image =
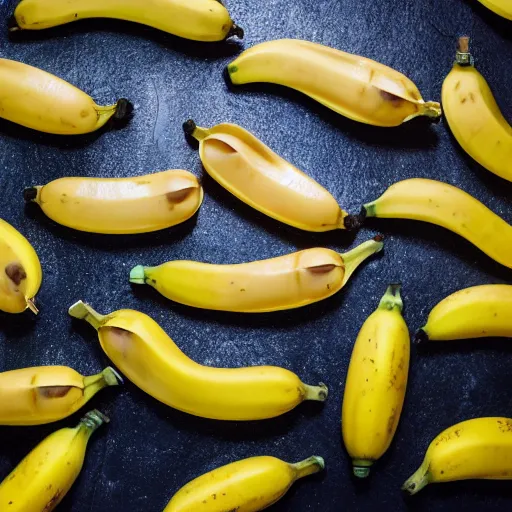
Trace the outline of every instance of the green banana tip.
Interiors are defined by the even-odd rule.
[[[355,477],[363,479],[368,477],[370,473],[370,469],[373,464],[373,461],[367,460],[357,459],[353,459],[352,463],[353,469],[353,474]]]
[[[110,422],[109,418],[98,410],[94,409],[86,413],[80,421],[80,425],[84,425],[93,432],[102,425]]]
[[[124,384],[124,381],[122,377],[115,369],[111,367],[107,367],[102,373],[106,383],[110,386],[115,386]]]
[[[70,307],[68,311],[69,315],[73,317],[81,320],[85,318],[87,316],[88,312],[86,306],[86,304],[81,300],[79,300]]]
[[[381,300],[379,306],[382,309],[390,310],[396,309],[401,312],[403,308],[403,303],[400,292],[402,286],[401,283],[392,283],[387,287],[386,291]]]
[[[244,35],[245,35],[244,29],[235,23],[234,22],[226,37],[226,39],[233,37],[236,37],[241,40],[244,39]]]
[[[130,275],[129,280],[131,283],[138,284],[145,284],[145,267],[142,265],[137,265],[130,271]]]

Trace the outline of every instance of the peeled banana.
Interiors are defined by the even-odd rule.
[[[180,489],[173,497],[163,512],[226,512],[230,511],[243,512],[256,512],[265,509],[279,500],[297,480],[320,471],[324,469],[324,460],[320,457],[314,456],[295,464],[290,464],[274,457],[266,456],[261,456],[241,460],[216,469],[193,480]]]
[[[155,321],[143,313],[131,310],[116,311],[105,316],[99,314],[88,305],[80,301],[69,309],[70,316],[87,321],[98,331],[100,344],[107,355],[122,372],[141,389],[165,404],[193,415],[212,419],[227,420],[257,420],[275,417],[288,412],[305,400],[325,401],[327,397],[326,385],[310,386],[302,383],[295,374],[282,368],[265,366],[230,369],[206,367],[194,362],[183,353]]]
[[[105,125],[111,119],[118,122],[125,120],[132,111],[132,104],[127,99],[120,99],[115,105],[99,106],[84,92],[65,81],[40,69],[12,60],[0,59],[0,89],[2,93],[1,100],[0,117],[23,126],[43,132],[52,134],[69,135],[84,134],[96,131]]]
[[[207,172],[225,188],[242,201],[263,213],[286,224],[308,231],[322,232],[337,229],[345,229],[344,219],[348,214],[341,209],[333,196],[321,185],[275,153],[252,134],[238,125],[226,123],[208,129],[197,127],[193,121],[189,120],[184,125],[185,132],[200,141],[200,157]]]
[[[399,285],[390,285],[375,312],[370,315],[361,328],[354,346],[346,380],[342,410],[342,429],[344,444],[351,459],[355,476],[363,478],[368,476],[372,465],[376,461],[387,451],[394,437],[399,421],[405,397],[408,375],[410,352],[410,343],[409,332],[401,313],[403,307]]]
[[[12,472],[0,485],[0,510],[7,512],[52,512],[66,495],[81,472],[88,442],[92,434],[104,423],[110,420],[97,410],[93,410],[85,415],[76,428],[64,428],[50,435],[28,454]]]
[[[92,178],[61,178],[43,186],[37,186],[26,189],[24,193],[25,200],[36,202],[48,217],[60,224],[80,231],[109,234],[128,234],[150,232],[170,227],[189,219],[199,208],[203,199],[203,189],[194,175],[184,170],[171,170],[133,178],[106,179]]]
[[[512,20],[512,3],[508,0],[479,0],[483,5],[497,14],[509,20]]]
[[[282,39],[259,44],[245,51],[226,68],[232,83],[237,85],[258,82],[274,83],[296,89],[338,113],[359,122],[384,127],[393,127],[419,116],[425,116],[435,119],[441,116],[441,108],[438,102],[425,102],[415,84],[402,73],[372,60],[307,41],[288,39]]]
[[[8,371],[0,374],[0,425],[39,425],[54,422],[69,416],[84,406],[94,395],[107,386],[115,386],[122,382],[121,378],[110,366],[97,375],[84,377],[71,368],[60,366],[45,366]]]
[[[35,296],[39,290],[42,279],[42,271],[39,259],[35,251],[26,238],[13,227],[4,220],[0,219],[0,310],[9,313],[20,313],[28,309],[37,314],[38,310],[34,303]]]
[[[402,489],[412,495],[417,493],[430,483],[440,483],[460,480],[477,479],[507,480],[512,478],[512,419],[496,417],[487,417],[469,420],[451,427],[440,434],[432,441],[426,453],[425,458],[421,466],[404,484]]]
[[[463,36],[459,41],[459,48],[456,55],[456,61],[451,71],[445,79],[442,90],[442,99],[445,116],[455,137],[463,149],[484,168],[507,180],[512,181],[512,127],[503,116],[484,77],[475,69],[472,58],[469,52],[469,38]],[[511,15],[512,17],[512,2],[509,2]]]
[[[138,0],[22,0],[15,10],[10,30],[40,30],[88,18],[111,18],[140,23],[188,39],[200,41],[221,41],[233,35],[243,39],[243,30],[233,23],[227,10],[219,0],[146,0],[142,2]]]

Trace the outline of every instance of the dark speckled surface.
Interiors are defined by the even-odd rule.
[[[128,127],[82,139],[51,138],[0,122],[0,215],[23,232],[39,252],[45,279],[39,297],[40,317],[0,315],[0,370],[47,364],[67,364],[84,373],[94,373],[108,364],[92,329],[67,317],[67,308],[78,299],[85,299],[101,312],[129,307],[151,314],[189,355],[201,363],[222,366],[273,364],[293,369],[307,383],[328,382],[331,394],[324,408],[307,403],[279,419],[247,424],[206,421],[166,408],[130,384],[104,392],[91,403],[107,413],[113,422],[93,439],[82,476],[58,509],[62,512],[160,511],[178,488],[198,474],[240,458],[267,453],[295,462],[315,453],[326,457],[326,474],[300,482],[272,511],[454,511],[492,511],[512,508],[512,487],[506,482],[471,482],[429,487],[414,499],[404,500],[398,488],[417,467],[429,442],[441,430],[461,420],[484,415],[511,415],[512,344],[505,340],[446,343],[412,351],[410,382],[404,411],[394,444],[366,483],[353,482],[341,441],[339,420],[343,385],[353,342],[365,317],[374,309],[389,282],[402,280],[406,319],[412,331],[421,325],[431,307],[453,291],[475,284],[510,282],[512,275],[458,237],[439,228],[406,221],[374,221],[353,239],[341,232],[317,236],[288,229],[239,203],[205,175],[205,202],[197,218],[176,229],[149,235],[116,238],[82,235],[54,224],[35,208],[23,208],[22,188],[68,175],[121,177],[180,167],[204,176],[197,152],[187,144],[180,125],[191,117],[204,126],[226,121],[238,122],[328,188],[347,211],[354,212],[397,180],[418,176],[442,179],[471,193],[512,223],[512,186],[479,168],[462,154],[443,122],[434,126],[418,120],[396,129],[373,128],[348,121],[283,88],[255,86],[229,91],[221,76],[223,68],[240,49],[238,43],[206,45],[184,41],[142,27],[103,21],[72,25],[12,42],[1,32],[0,55],[38,66],[71,81],[104,104],[126,96],[136,104],[135,117]],[[456,36],[471,34],[477,66],[488,79],[507,118],[512,120],[512,22],[505,22],[470,0],[373,1],[341,0],[229,0],[232,17],[246,29],[245,47],[273,38],[292,37],[308,39],[374,58],[407,74],[417,83],[426,100],[438,100],[443,79],[452,64]],[[297,311],[255,316],[202,312],[167,302],[148,287],[130,287],[127,271],[136,264],[156,264],[170,259],[185,258],[225,263],[270,257],[308,246],[323,245],[342,250],[377,233],[386,234],[386,253],[363,266],[343,292],[325,302]],[[56,428],[77,422],[79,415],[55,425],[30,428],[0,428],[0,479],[41,439]],[[5,19],[15,6],[13,1],[0,0],[0,16]]]

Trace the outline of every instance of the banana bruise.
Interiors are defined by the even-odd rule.
[[[495,13],[509,20],[512,20],[512,3],[508,0],[477,0],[482,4],[489,9]]]
[[[232,83],[236,85],[258,82],[274,83],[292,88],[307,95],[336,112],[356,121],[377,126],[392,127],[419,116],[426,116],[437,120],[441,114],[441,108],[438,102],[425,102],[415,84],[403,74],[391,68],[372,60],[311,42],[291,39],[283,39],[259,44],[245,51],[227,67],[227,73]]]
[[[130,178],[105,179],[95,178],[61,178],[43,186],[30,187],[24,191],[25,201],[37,203],[48,217],[60,224],[81,231],[105,234],[130,234],[151,232],[167,228],[186,221],[195,214],[201,205],[203,198],[203,190],[196,177],[190,172],[183,170],[171,170],[148,175]]]

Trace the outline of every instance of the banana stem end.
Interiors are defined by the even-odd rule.
[[[27,309],[29,309],[33,314],[37,315],[39,314],[39,310],[36,306],[34,302],[34,301],[33,297],[32,299],[27,299]]]
[[[423,115],[431,119],[435,120],[440,118],[442,114],[442,109],[440,103],[432,101],[428,101],[423,104],[422,115]]]
[[[319,456],[313,456],[300,462],[291,465],[296,471],[296,478],[297,480],[305,477],[319,472],[325,469],[325,462],[323,458]]]
[[[366,241],[350,251],[341,254],[341,256],[345,265],[345,274],[344,274],[342,286],[344,286],[360,264],[372,255],[381,251],[383,247],[383,243],[384,237],[381,235],[377,235],[374,239]]]
[[[195,122],[191,118],[183,124],[183,129],[186,135],[190,136],[194,138],[199,142],[200,142],[210,135],[210,130],[197,126]]]
[[[87,431],[89,436],[97,430],[101,426],[110,422],[109,418],[98,410],[95,409],[85,414],[85,416],[81,419],[79,424],[79,428],[83,426]]]
[[[87,322],[97,330],[98,330],[105,321],[107,317],[98,313],[91,307],[87,304],[82,301],[79,301],[70,307],[68,311],[69,315],[73,317]]]
[[[32,186],[34,187],[25,188],[23,192],[23,196],[24,200],[26,203],[33,202],[39,203],[40,193],[42,186]]]
[[[130,276],[129,280],[131,283],[138,284],[145,284],[145,268],[143,265],[139,265],[135,267],[130,271]]]
[[[355,459],[352,461],[353,469],[353,473],[355,477],[363,479],[368,477],[370,473],[370,469],[373,464],[373,461],[360,459]]]
[[[326,402],[328,395],[328,387],[323,383],[319,383],[319,386],[313,386],[304,384],[305,392],[304,396],[304,400],[309,400],[313,401]]]
[[[379,304],[379,309],[391,310],[397,309],[400,313],[403,308],[403,302],[401,298],[400,292],[401,288],[401,283],[395,283],[389,285],[386,291]]]
[[[244,29],[235,23],[234,22],[226,37],[226,39],[233,37],[237,37],[238,39],[243,40],[245,34]]]
[[[430,483],[430,474],[421,467],[404,483],[401,489],[408,494],[411,495],[417,494],[421,490]]]

